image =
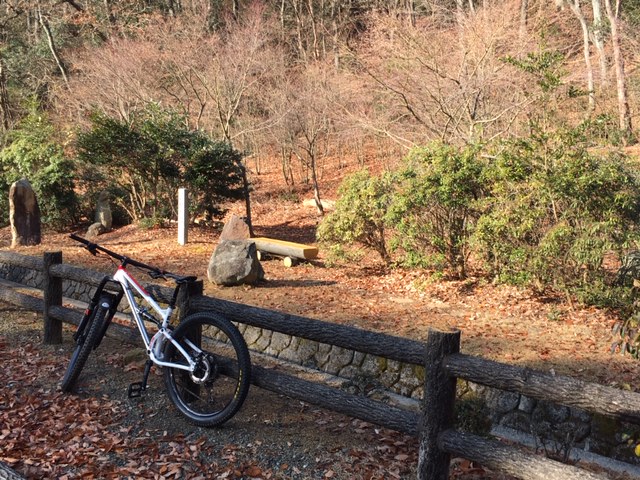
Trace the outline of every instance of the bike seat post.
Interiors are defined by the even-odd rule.
[[[178,301],[178,298],[183,285],[183,283],[177,282],[171,299],[168,306],[172,308],[170,309],[174,309]]]

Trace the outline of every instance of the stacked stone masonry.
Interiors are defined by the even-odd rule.
[[[629,438],[640,438],[640,430],[637,426],[627,425],[599,416],[593,416],[579,410],[538,401],[513,392],[507,392],[474,385],[465,385],[463,390],[471,390],[485,399],[492,425],[502,426],[533,436],[539,448],[551,455],[561,456],[570,448],[574,447],[638,465],[640,460],[634,453]],[[252,351],[335,376],[338,384],[352,393],[366,395],[378,398],[390,398],[386,393],[408,399],[403,405],[418,406],[423,393],[424,367],[404,364],[385,358],[241,324],[239,328]],[[29,269],[0,264],[0,277],[32,287],[41,288],[43,283],[42,274]],[[63,295],[68,298],[86,302],[90,299],[94,287],[74,281],[63,281]]]

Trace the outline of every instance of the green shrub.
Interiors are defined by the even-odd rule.
[[[107,190],[112,191],[115,202],[126,211],[131,220],[139,220],[145,218],[171,218],[177,209],[177,189],[184,184],[189,186],[193,216],[204,213],[209,217],[222,215],[219,203],[225,199],[237,199],[243,197],[241,166],[242,155],[226,143],[213,141],[201,132],[189,130],[182,116],[151,105],[133,115],[130,121],[122,121],[100,113],[93,114],[91,130],[79,133],[77,143],[78,157],[84,164],[88,184],[87,189],[92,191]]]
[[[468,258],[470,253],[469,240],[479,213],[478,202],[483,195],[483,163],[479,157],[479,148],[472,145],[461,148],[437,143],[430,146],[413,150],[405,161],[404,167],[399,173],[399,186],[388,215],[389,223],[395,228],[394,246],[401,247],[405,254],[405,264],[448,269],[459,279],[466,276]]]
[[[388,251],[386,237],[386,217],[393,193],[394,181],[392,175],[371,176],[367,170],[362,170],[345,178],[340,187],[338,193],[339,197],[336,203],[335,210],[325,217],[319,226],[317,234],[319,241],[328,244],[351,244],[358,243],[377,252],[385,263],[389,263],[391,259]]]
[[[78,200],[74,190],[75,164],[65,156],[64,148],[55,140],[55,129],[44,114],[34,107],[31,111],[8,135],[8,145],[0,151],[0,183],[3,193],[0,200],[1,224],[8,224],[8,193],[10,185],[21,178],[27,178],[35,191],[40,209],[42,222],[54,228],[62,228],[78,220]]]
[[[619,155],[595,155],[586,149],[586,140],[577,129],[550,134],[537,132],[529,138],[502,143],[497,150],[492,163],[485,173],[492,190],[484,203],[484,213],[478,221],[474,240],[489,269],[499,280],[530,285],[542,290],[548,287],[575,292],[587,286],[604,281],[605,271],[603,265],[604,255],[612,251],[620,254],[639,239],[637,221],[640,210],[640,184],[637,177],[633,175],[625,158]]]
[[[243,197],[241,164],[242,154],[224,142],[214,142],[202,137],[191,146],[185,163],[184,180],[193,190],[192,196],[195,200],[192,204],[192,210],[196,216],[204,213],[207,218],[219,218],[225,213],[218,205],[226,199],[239,199]]]

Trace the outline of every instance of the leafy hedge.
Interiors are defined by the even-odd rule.
[[[30,114],[8,134],[6,146],[0,152],[0,186],[6,194],[0,196],[0,224],[8,224],[8,193],[10,185],[21,178],[28,178],[36,192],[44,223],[56,228],[63,228],[78,222],[83,216],[91,220],[99,192],[107,190],[113,200],[114,223],[128,223],[133,220],[142,220],[152,224],[174,216],[177,206],[177,188],[188,185],[190,191],[192,216],[204,216],[210,219],[223,214],[220,205],[225,199],[239,199],[244,197],[242,170],[242,154],[226,143],[212,140],[202,132],[189,130],[182,116],[150,104],[127,121],[116,119],[99,112],[91,117],[91,128],[78,134],[75,146],[71,142],[72,134],[64,137],[38,108],[33,107]]]
[[[497,281],[525,285],[541,290],[552,289],[580,295],[587,301],[602,301],[608,287],[604,259],[611,254],[622,255],[640,240],[640,181],[631,166],[629,159],[619,153],[592,151],[583,130],[578,128],[550,133],[536,131],[528,138],[506,141],[483,147],[471,145],[460,148],[448,145],[434,144],[413,150],[397,172],[385,174],[387,189],[378,195],[385,202],[381,202],[368,186],[380,181],[361,172],[345,180],[336,208],[321,224],[319,239],[326,242],[358,243],[373,248],[367,239],[375,229],[377,238],[382,231],[393,247],[393,256],[384,257],[386,261],[423,266],[442,271],[457,278],[463,278],[467,273],[469,258],[473,258],[475,266]]]
[[[154,105],[138,112],[128,121],[115,119],[99,112],[92,116],[92,128],[79,134],[77,142],[78,158],[89,182],[87,187],[94,195],[101,190],[108,190],[131,220],[172,218],[176,209],[176,190],[182,186],[190,186],[192,212],[193,216],[204,215],[210,218],[223,214],[218,204],[225,199],[240,199],[244,196],[241,166],[242,155],[227,143],[214,141],[201,132],[188,129],[183,117]]]
[[[0,186],[3,193],[0,197],[0,224],[8,225],[9,219],[8,192],[12,183],[26,177],[30,182],[37,196],[43,222],[55,228],[61,228],[78,220],[78,198],[75,192],[74,173],[74,163],[66,154],[58,139],[53,125],[45,115],[33,107],[30,112],[7,136],[8,145],[0,151]]]

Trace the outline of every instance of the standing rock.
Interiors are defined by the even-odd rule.
[[[234,214],[232,214],[229,220],[225,224],[220,236],[220,241],[227,240],[245,240],[251,237],[249,227],[244,218]]]
[[[90,226],[87,231],[86,236],[87,238],[91,239],[96,237],[106,232],[106,228],[103,224],[99,222],[96,222]]]
[[[9,195],[9,202],[10,210],[9,214],[11,226],[12,238],[12,247],[38,245],[41,241],[41,221],[39,208],[35,193],[27,179],[21,179],[11,185]]]
[[[103,190],[99,195],[97,203],[94,221],[103,225],[106,231],[111,230],[112,226],[112,213],[109,202],[110,198],[109,192]]]
[[[209,262],[207,273],[209,280],[214,283],[219,285],[230,286],[244,284],[252,284],[264,278],[264,271],[260,263],[257,258],[257,251],[254,243],[243,240],[221,240],[214,251]]]

